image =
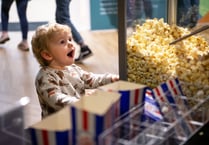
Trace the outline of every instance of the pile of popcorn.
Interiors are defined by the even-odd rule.
[[[128,81],[143,84],[154,88],[161,83],[173,78],[177,77],[180,81],[192,84],[183,89],[188,90],[189,95],[195,95],[197,92],[197,86],[205,87],[209,85],[209,46],[207,41],[203,37],[196,35],[194,35],[175,44],[171,45],[169,43],[191,32],[188,29],[174,25],[170,25],[165,23],[163,19],[148,19],[145,23],[141,25],[137,25],[134,31],[127,39],[127,53]]]

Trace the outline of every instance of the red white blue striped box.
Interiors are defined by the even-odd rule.
[[[37,123],[29,127],[28,131],[31,138],[31,141],[32,145],[72,145],[72,140],[71,125],[71,121],[70,117],[71,117],[69,110],[69,107],[67,107],[57,112]]]
[[[143,103],[147,87],[147,86],[141,84],[131,83],[133,82],[123,81],[122,80],[109,84],[98,88],[105,91],[116,92],[117,92],[121,94],[121,96],[119,104],[119,111],[116,115],[117,117],[121,116],[129,111],[129,110],[137,105],[141,104]]]
[[[73,145],[84,144],[98,145],[98,138],[101,133],[106,129],[112,126],[116,118],[114,113],[117,109],[120,97],[119,93],[108,92],[102,91],[97,90],[96,92],[89,96],[86,96],[82,98],[77,102],[73,104],[70,108],[72,116],[71,115],[72,123],[72,141]]]
[[[152,121],[159,121],[163,120],[163,115],[161,111],[161,109],[158,103],[153,94],[153,91],[150,89],[146,89],[144,104],[144,114],[152,119],[154,120]]]
[[[190,122],[189,124],[189,120],[192,120],[188,114],[187,117],[183,119],[182,118],[183,116],[179,114],[180,110],[182,113],[183,114],[189,111],[189,108],[187,100],[182,98],[186,98],[182,90],[180,80],[179,82],[178,78],[174,78],[174,79],[167,80],[167,81],[161,84],[155,88],[153,90],[155,98],[157,99],[161,109],[164,114],[164,118],[171,122],[169,123],[174,123],[178,121],[176,120],[180,120],[175,126],[176,134],[180,136],[189,136],[195,129],[195,128]],[[166,106],[166,111],[163,111],[165,107],[165,104],[169,104],[167,105]]]

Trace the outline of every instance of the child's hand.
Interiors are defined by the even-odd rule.
[[[114,82],[119,80],[119,76],[117,75],[113,75],[112,78],[111,82]]]
[[[97,91],[95,90],[97,89],[90,89],[86,90],[86,91],[85,95],[88,96],[89,96]]]

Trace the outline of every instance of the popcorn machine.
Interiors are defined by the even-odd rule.
[[[185,39],[174,44],[172,42],[188,34],[202,26],[202,24],[198,24],[199,12],[199,1],[194,0],[191,4],[186,6],[183,0],[143,0],[145,1],[137,0],[118,0],[118,21],[119,61],[119,71],[120,79],[131,82],[143,84],[153,88],[168,80],[177,77],[182,82],[191,84],[190,86],[182,84],[182,87],[185,91],[185,95],[191,99],[195,99],[199,100],[208,98],[208,91],[204,96],[204,98],[196,98],[196,95],[201,92],[204,88],[209,86],[209,70],[207,69],[209,65],[209,39],[202,34],[198,35],[192,35]],[[206,121],[203,130],[208,130],[207,123]]]
[[[197,2],[193,4],[187,5],[182,2],[184,1],[176,0],[144,0],[146,1],[138,0],[124,0],[122,1],[118,1],[118,18],[119,24],[118,22],[119,44],[119,68],[120,78],[123,80],[127,80],[129,71],[126,66],[127,62],[127,40],[129,36],[135,32],[136,25],[144,26],[142,25],[146,20],[161,19],[170,26],[175,25],[180,26],[183,30],[183,27],[185,31],[178,35],[174,27],[171,31],[167,31],[164,29],[170,38],[171,37],[170,41],[173,41],[179,37],[189,33],[188,28],[190,30],[196,26],[199,16],[198,7],[199,3]],[[150,28],[144,27],[141,28],[146,32]],[[157,29],[153,27],[149,26],[153,29]],[[164,32],[162,29],[161,33],[163,34]],[[145,41],[149,43],[148,39]],[[162,39],[166,34],[161,37]],[[140,42],[141,44],[146,42]],[[154,32],[150,34],[151,36]],[[188,42],[189,44],[192,40]],[[198,1],[194,0],[192,1]],[[169,44],[169,42],[166,43]],[[144,36],[139,36],[142,37]]]

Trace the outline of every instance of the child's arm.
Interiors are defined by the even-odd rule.
[[[90,88],[93,89],[91,88],[96,88],[100,86],[108,84],[119,80],[119,76],[114,74],[107,73],[103,74],[96,74],[89,72],[87,72],[83,70],[81,70],[81,77],[82,75],[81,79],[85,82],[85,88],[88,88],[86,89]]]

